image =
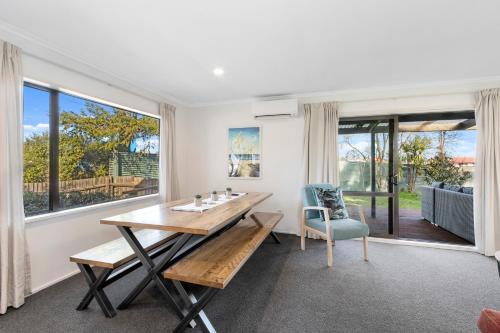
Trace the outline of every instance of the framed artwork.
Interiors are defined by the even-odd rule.
[[[257,179],[261,177],[261,127],[242,127],[240,128],[228,128],[228,177],[232,179]]]

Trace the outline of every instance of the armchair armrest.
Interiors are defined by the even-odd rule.
[[[303,213],[304,215],[307,210],[316,210],[323,211],[325,219],[325,222],[329,223],[330,218],[329,215],[328,208],[319,206],[306,206],[304,207],[303,208]]]
[[[366,221],[363,208],[361,205],[357,204],[348,204],[345,206],[357,207],[361,222],[365,224],[366,224]]]

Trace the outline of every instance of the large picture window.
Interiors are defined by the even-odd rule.
[[[58,91],[26,83],[24,89],[24,204],[26,216],[30,216],[128,198],[158,193],[159,155],[159,119]]]

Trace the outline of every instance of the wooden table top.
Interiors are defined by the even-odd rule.
[[[250,192],[250,193],[203,212],[192,212],[174,211],[170,207],[189,203],[194,199],[184,199],[156,205],[128,212],[103,219],[99,222],[103,224],[144,229],[153,229],[201,235],[208,235],[220,229],[237,217],[271,196],[273,193],[259,192]]]

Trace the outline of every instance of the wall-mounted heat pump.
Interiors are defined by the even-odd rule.
[[[262,118],[271,118],[288,117],[292,117],[297,116],[298,112],[298,103],[297,99],[275,99],[277,100],[260,101],[254,102],[252,108],[254,117],[257,119]]]

